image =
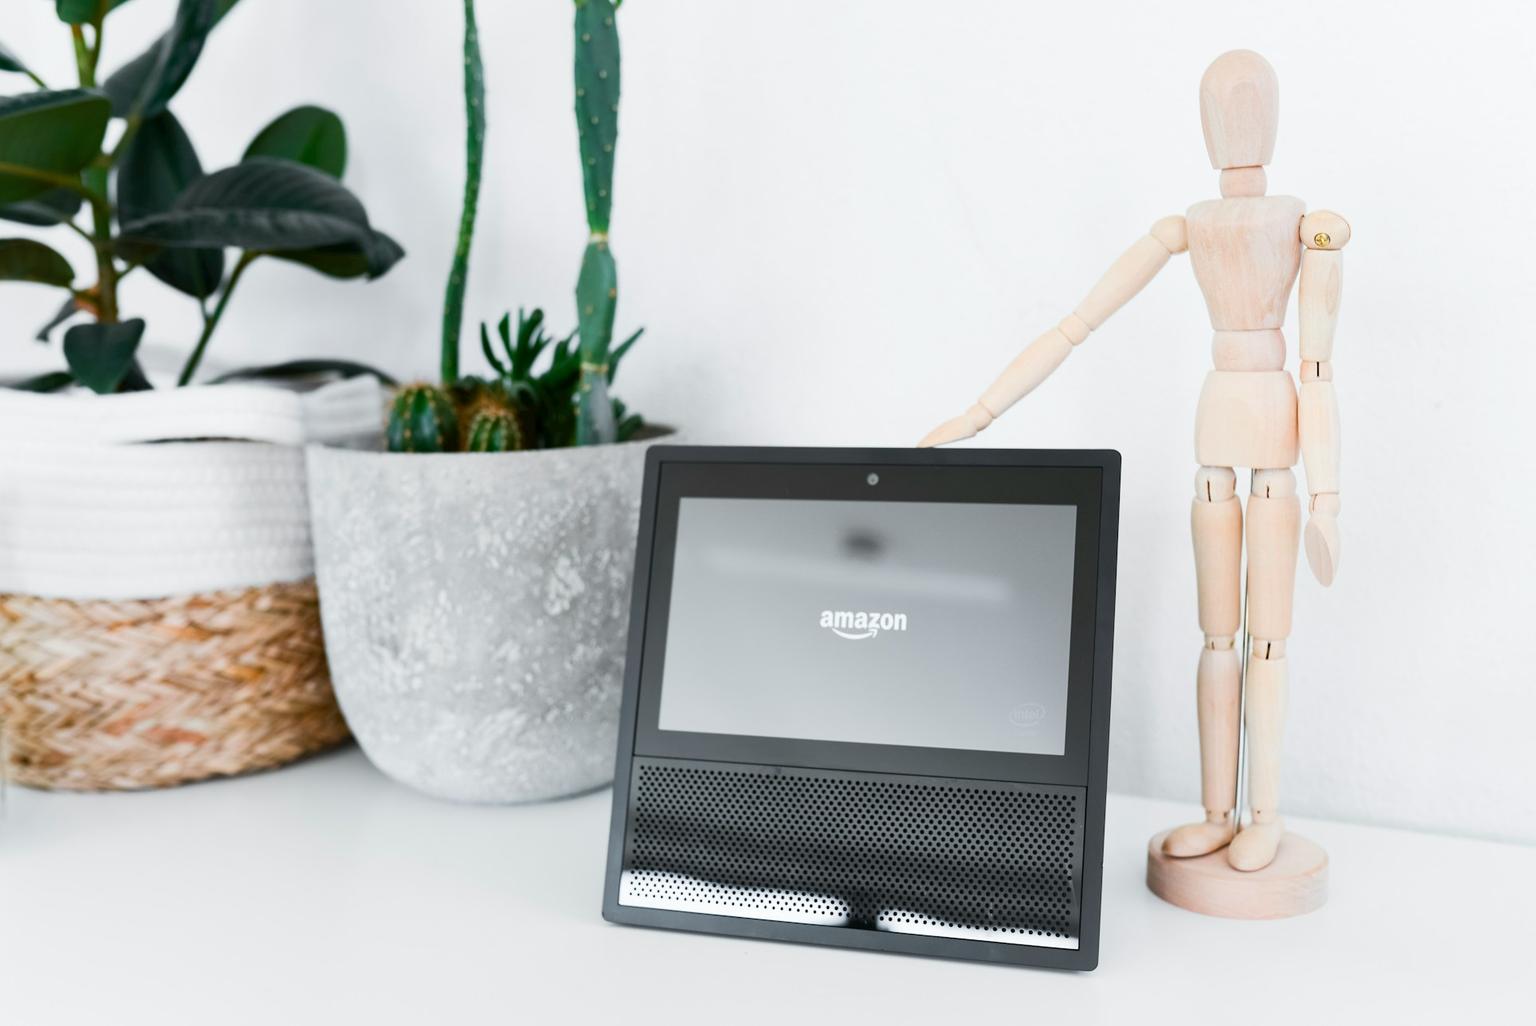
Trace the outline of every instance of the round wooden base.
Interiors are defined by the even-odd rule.
[[[1161,851],[1167,831],[1153,837],[1148,846],[1146,882],[1152,892],[1167,902],[1200,914],[1245,919],[1278,919],[1305,914],[1323,906],[1327,896],[1328,856],[1318,844],[1292,833],[1284,834],[1273,862],[1262,870],[1243,872],[1230,867],[1225,848],[1196,858],[1172,858]]]

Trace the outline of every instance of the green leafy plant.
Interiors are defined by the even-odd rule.
[[[576,104],[590,237],[577,285],[578,328],[557,342],[545,332],[543,310],[519,311],[515,334],[508,314],[498,323],[499,353],[486,323],[480,326],[481,351],[493,370],[490,378],[460,375],[459,364],[465,288],[480,187],[486,127],[484,77],[473,0],[464,0],[465,28],[463,54],[467,133],[465,186],[456,247],[446,289],[441,338],[440,383],[416,383],[398,390],[391,406],[387,436],[391,452],[498,452],[628,441],[645,425],[609,392],[620,360],[643,334],[638,329],[616,348],[611,345],[616,299],[616,276],[607,243],[618,98],[618,40],[611,0],[576,0]],[[546,352],[550,359],[541,369],[535,369]]]
[[[307,105],[284,113],[258,132],[237,165],[204,175],[196,150],[169,105],[187,81],[210,34],[239,0],[179,0],[172,24],[147,50],[98,82],[107,15],[125,0],[54,0],[73,42],[79,87],[53,89],[0,42],[0,73],[24,74],[38,88],[31,93],[0,97],[0,219],[70,231],[89,245],[96,271],[95,284],[77,284],[72,264],[51,246],[32,239],[0,239],[0,281],[29,282],[63,289],[69,294],[59,312],[37,335],[45,341],[62,324],[85,314],[91,320],[69,327],[62,342],[67,369],[22,382],[19,387],[50,391],[75,382],[102,393],[149,388],[136,356],[145,326],[142,319],[121,317],[118,286],[128,274],[147,273],[196,302],[204,325],[179,374],[178,385],[191,383],[240,280],[262,256],[303,264],[333,278],[374,278],[386,273],[404,254],[395,241],[372,227],[362,204],[340,182],[348,154],[344,126],[333,112]],[[237,372],[242,378],[325,372],[349,374],[371,370],[347,361],[306,360]],[[106,145],[111,123],[121,123],[113,141]],[[240,251],[225,274],[228,249]]]

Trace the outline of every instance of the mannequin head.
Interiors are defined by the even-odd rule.
[[[1216,58],[1203,75],[1200,85],[1200,113],[1207,150],[1214,168],[1221,169],[1261,166],[1269,163],[1272,158],[1278,123],[1278,80],[1273,68],[1263,57],[1253,51],[1232,50]]]

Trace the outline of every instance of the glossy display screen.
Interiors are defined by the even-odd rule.
[[[1073,505],[800,500],[684,497],[680,501],[658,722],[660,730],[1049,755],[1064,753],[1077,511]]]

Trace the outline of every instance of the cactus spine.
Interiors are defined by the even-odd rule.
[[[441,388],[428,384],[405,386],[397,392],[391,406],[387,434],[388,449],[392,452],[433,453],[456,451],[458,444],[458,419],[453,403]]]
[[[464,0],[464,87],[467,129],[465,184],[457,242],[446,290],[441,345],[441,378],[444,386],[451,386],[459,377],[459,346],[468,264],[477,209],[482,170],[486,124],[484,78],[473,0]]]
[[[618,5],[610,0],[575,0],[575,111],[578,127],[589,235],[576,288],[581,365],[578,405],[577,444],[603,444],[616,440],[615,420],[608,394],[608,363],[617,297],[616,267],[608,241],[620,92],[620,50],[615,15]]]

